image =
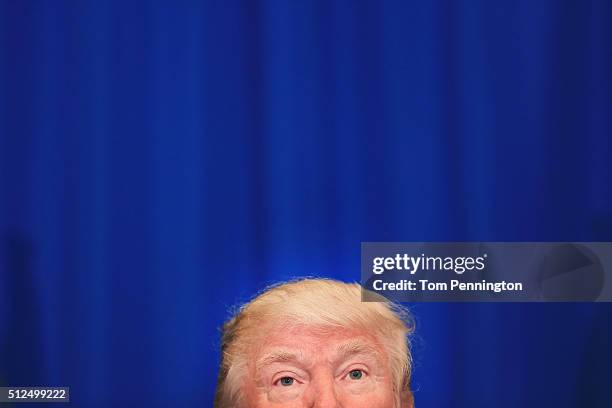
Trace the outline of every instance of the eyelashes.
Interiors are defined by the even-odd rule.
[[[290,386],[294,384],[295,380],[293,377],[286,376],[281,378],[275,382],[275,385],[280,385],[286,387]]]
[[[285,375],[282,375],[272,382],[273,386],[275,386],[281,388],[292,388],[290,387],[303,383],[295,377],[297,377],[298,376],[293,373],[282,373]]]
[[[357,369],[353,369],[348,373],[346,377],[351,380],[356,381],[360,380],[364,378],[366,374],[364,371],[365,370]]]
[[[344,379],[357,382],[365,379],[368,375],[366,371],[362,369],[358,368],[357,369],[353,369],[349,371],[349,372],[342,376],[342,379]],[[298,383],[298,380],[292,376],[285,375],[274,381],[272,385],[282,387],[288,388]]]

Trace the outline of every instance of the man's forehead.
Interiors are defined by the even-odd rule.
[[[279,325],[277,326],[268,328],[266,335],[261,338],[263,348],[291,348],[296,349],[314,347],[327,347],[339,345],[346,343],[355,343],[360,342],[366,344],[375,342],[375,337],[363,329],[340,327],[308,326],[304,325],[297,326],[287,325]]]

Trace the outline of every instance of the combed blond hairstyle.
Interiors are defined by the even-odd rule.
[[[235,315],[223,326],[221,345],[221,361],[214,406],[216,408],[234,408],[241,407],[241,392],[242,376],[247,372],[248,358],[254,347],[266,334],[272,325],[304,326],[330,328],[363,329],[374,336],[386,352],[392,372],[397,406],[412,406],[412,395],[409,389],[411,370],[411,359],[407,336],[413,331],[414,324],[410,314],[400,306],[380,298],[381,302],[362,302],[362,288],[358,283],[351,284],[329,279],[302,279],[272,286],[241,307]]]

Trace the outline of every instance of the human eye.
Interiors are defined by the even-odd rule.
[[[350,371],[349,371],[347,375],[347,379],[353,380],[355,381],[363,379],[366,375],[365,371],[361,369],[354,369]]]
[[[356,396],[375,391],[377,386],[377,384],[370,375],[369,369],[361,365],[350,367],[343,371],[341,377],[337,377],[338,382],[337,383],[338,387],[341,387],[348,393]]]
[[[269,388],[268,395],[271,401],[280,403],[288,401],[298,397],[305,389],[308,378],[301,376],[300,373],[288,372],[279,373],[272,378],[272,384]]]
[[[296,382],[295,378],[288,376],[283,376],[274,382],[274,385],[279,385],[284,387],[288,387],[292,386]]]

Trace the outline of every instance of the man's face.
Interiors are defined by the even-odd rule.
[[[277,329],[269,332],[259,348],[252,352],[248,373],[244,385],[246,408],[395,408],[392,377],[385,352],[367,332],[340,329],[325,333],[304,327],[291,329]]]

